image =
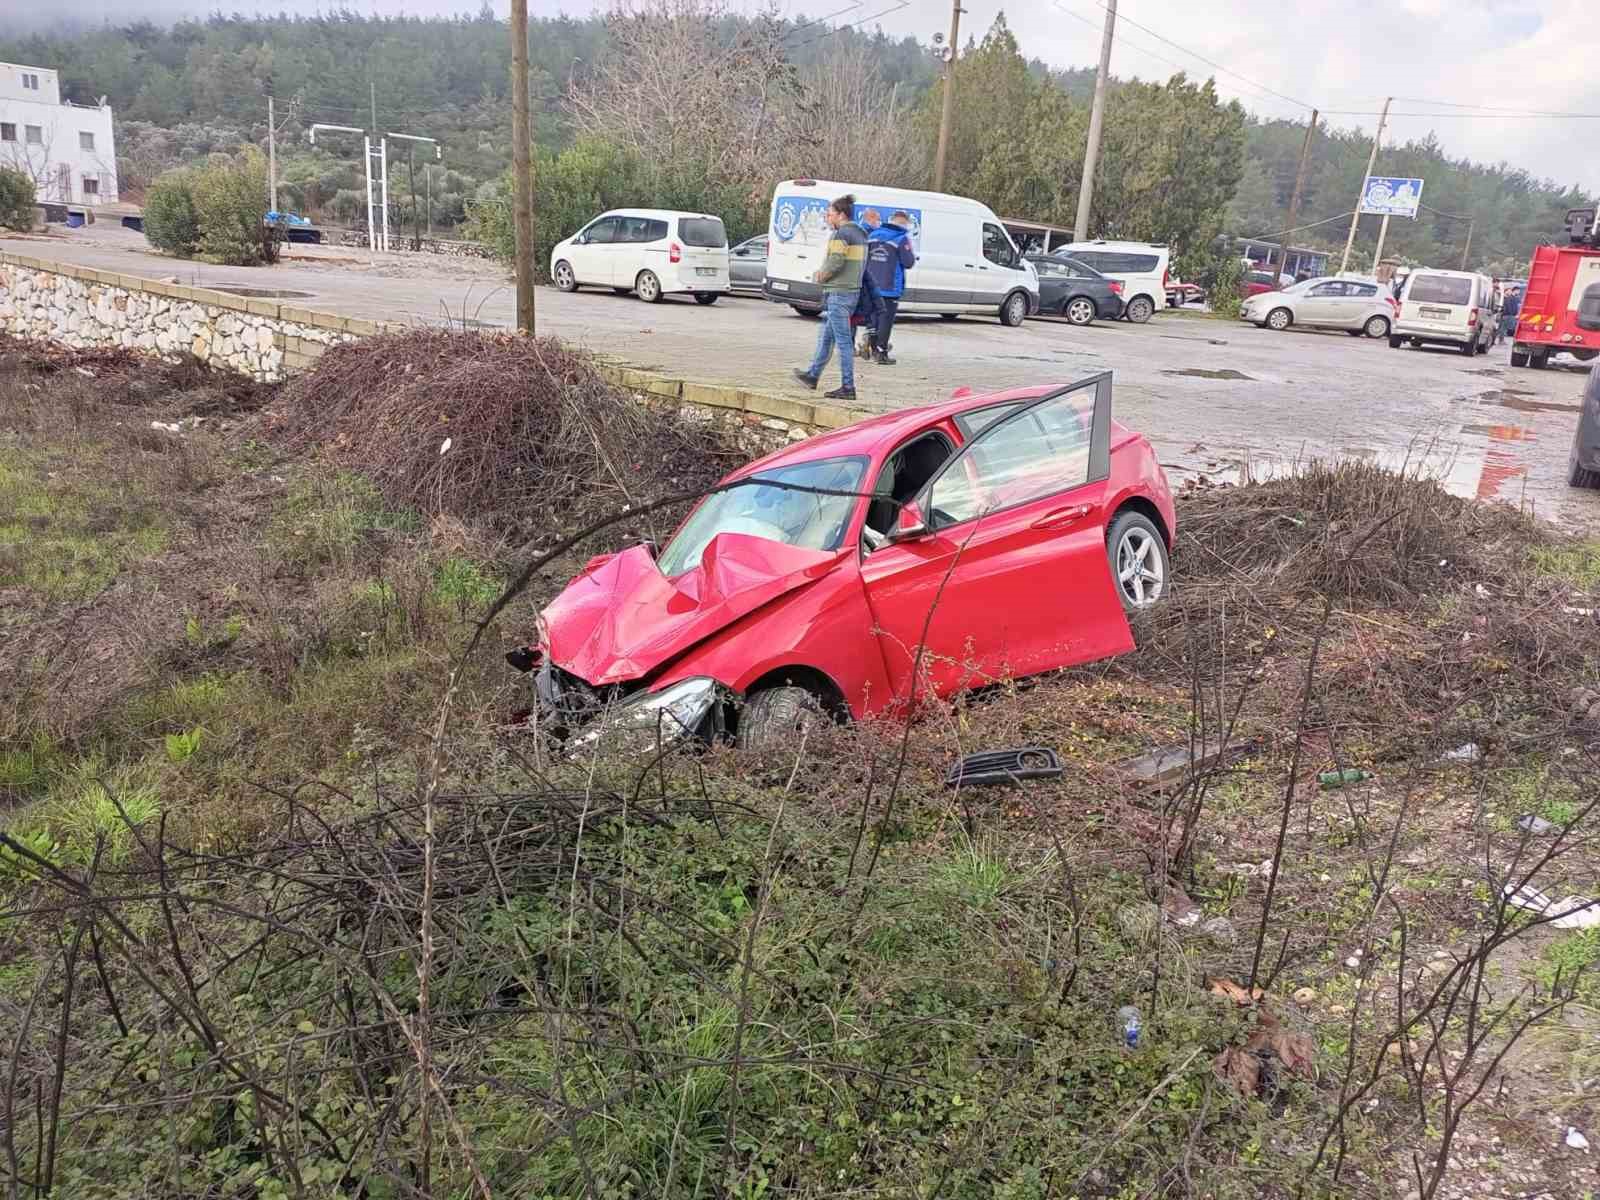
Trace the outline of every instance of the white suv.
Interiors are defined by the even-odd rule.
[[[1123,241],[1094,240],[1061,245],[1051,252],[1052,257],[1069,258],[1093,268],[1102,275],[1122,282],[1125,319],[1137,323],[1145,323],[1166,304],[1170,252],[1166,244]]]
[[[634,292],[645,302],[656,303],[667,293],[688,293],[705,306],[730,291],[728,238],[722,220],[714,215],[649,209],[621,209],[602,214],[553,248],[550,263],[551,276],[559,290],[573,292],[583,285],[608,286],[620,294]]]

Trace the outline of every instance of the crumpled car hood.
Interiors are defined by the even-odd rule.
[[[699,566],[671,580],[663,576],[646,546],[636,546],[595,563],[575,580],[542,612],[540,620],[551,661],[595,686],[638,679],[758,608],[825,575],[839,559],[839,553],[803,549],[744,534],[723,533],[708,543]]]

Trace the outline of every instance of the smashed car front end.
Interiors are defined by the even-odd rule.
[[[713,741],[724,735],[727,706],[735,699],[731,690],[712,678],[701,676],[683,679],[653,691],[637,680],[596,686],[551,661],[546,654],[533,675],[537,727],[571,751],[580,751],[605,742],[646,748],[671,745],[690,740]]]

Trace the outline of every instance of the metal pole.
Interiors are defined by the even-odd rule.
[[[962,9],[959,0],[952,0],[951,28],[948,47],[950,52],[950,57],[945,64],[941,118],[934,171],[933,191],[942,191],[944,186],[950,128],[953,112],[953,92],[956,63],[959,53],[959,26]]]
[[[382,234],[381,247],[386,253],[389,249],[389,190],[387,154],[387,137],[379,140],[379,154],[382,185]]]
[[[278,209],[278,200],[275,143],[275,119],[274,96],[269,92],[267,99],[269,130],[269,187],[270,207],[275,213]]]
[[[527,0],[511,0],[512,66],[515,272],[517,328],[526,335],[534,336],[535,330],[533,191],[529,88],[528,83]]]
[[[1293,189],[1288,210],[1287,229],[1292,231],[1295,227],[1303,189],[1309,149],[1318,117],[1318,110],[1313,109],[1300,152]],[[1282,248],[1277,275],[1287,274],[1289,247],[1286,232]]]
[[[1381,259],[1383,249],[1386,239],[1389,222],[1389,214],[1384,214],[1382,218],[1376,247],[1374,253],[1372,274],[1376,275]]]
[[[372,147],[370,135],[364,135],[364,159],[366,183],[367,211],[367,221],[369,236],[369,250],[375,251],[377,247],[375,217],[373,198],[372,157]]]
[[[1074,239],[1081,242],[1087,239],[1096,167],[1104,117],[1106,88],[1116,20],[1116,0],[1106,0],[1106,11],[1100,57],[1095,86],[1074,231]]]
[[[1393,97],[1387,97],[1384,103],[1365,173],[1359,186],[1357,203],[1353,213],[1340,268],[1341,275],[1346,271],[1356,235],[1362,203],[1364,199],[1367,180],[1371,175]]]
[[[1471,243],[1473,230],[1475,222],[1475,218],[1469,220],[1466,239],[1463,249],[1460,269],[1464,272],[1467,268],[1468,259]]]

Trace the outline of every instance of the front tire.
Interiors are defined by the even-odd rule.
[[[1389,319],[1379,316],[1374,316],[1367,321],[1364,327],[1365,336],[1376,339],[1389,337],[1390,325]]]
[[[635,290],[642,301],[652,304],[657,303],[662,299],[662,288],[659,279],[653,272],[647,270],[639,273],[636,280]]]
[[[1170,571],[1170,560],[1165,540],[1154,522],[1138,511],[1124,510],[1112,522],[1106,540],[1108,559],[1119,596],[1125,610],[1131,613],[1152,607],[1166,595]]]
[[[1086,326],[1091,324],[1097,314],[1094,302],[1085,297],[1076,297],[1071,299],[1063,306],[1062,313],[1069,324],[1076,326]]]
[[[568,293],[578,291],[578,282],[574,272],[567,260],[561,260],[556,263],[553,273],[553,279],[558,290]]]
[[[1266,327],[1276,332],[1282,332],[1288,329],[1293,320],[1292,313],[1286,308],[1281,307],[1272,309],[1268,314],[1265,321]]]
[[[694,298],[697,304],[704,306],[709,306],[715,304],[719,297],[717,293],[696,293]]]
[[[793,686],[777,686],[756,692],[748,698],[738,718],[736,745],[741,750],[766,750],[797,746],[795,735],[806,731],[826,719],[821,703],[806,689]]]
[[[1025,321],[1030,307],[1027,294],[1022,292],[1013,292],[1002,304],[999,311],[999,319],[1002,325],[1009,327],[1018,327]]]
[[[1131,322],[1137,324],[1143,324],[1149,321],[1155,312],[1154,305],[1148,297],[1142,296],[1137,296],[1128,302],[1125,316]]]

